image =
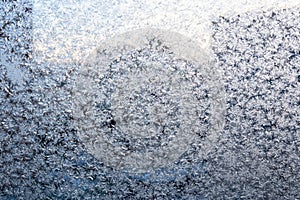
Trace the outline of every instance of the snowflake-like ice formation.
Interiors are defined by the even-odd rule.
[[[75,126],[78,130],[79,136],[89,151],[96,157],[108,165],[118,169],[137,172],[143,172],[158,168],[164,167],[172,163],[182,155],[188,148],[191,142],[197,138],[206,138],[210,141],[215,140],[218,130],[222,128],[223,112],[222,89],[217,72],[208,57],[202,53],[200,48],[193,44],[190,40],[179,34],[150,29],[126,33],[108,41],[84,62],[77,79],[77,84],[74,90],[74,110]],[[205,148],[203,143],[203,153]]]

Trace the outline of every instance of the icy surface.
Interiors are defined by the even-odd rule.
[[[77,86],[77,79],[80,75],[79,65],[63,61],[65,54],[63,50],[60,59],[53,55],[54,49],[47,45],[39,49],[32,44],[39,37],[33,37],[32,26],[32,4],[27,1],[0,1],[0,89],[0,199],[120,199],[124,198],[139,199],[293,199],[300,199],[300,160],[299,83],[299,63],[300,13],[299,8],[287,9],[274,9],[267,12],[256,11],[221,17],[213,21],[212,34],[213,55],[217,62],[215,69],[222,71],[220,81],[224,83],[226,105],[225,126],[220,132],[219,138],[213,143],[209,143],[211,147],[204,157],[198,155],[208,135],[190,143],[186,152],[170,165],[147,172],[139,173],[114,168],[101,161],[88,151],[74,126],[73,105],[74,90]],[[194,30],[196,36],[185,34],[196,40],[199,30],[187,27],[180,30]],[[128,57],[130,52],[137,56],[142,54],[132,49],[123,55]],[[114,2],[103,3],[104,8],[113,8]],[[168,6],[157,3],[157,13]],[[197,13],[186,18],[198,22]],[[153,7],[146,3],[142,9],[148,12]],[[162,56],[158,51],[152,51],[152,55]],[[90,55],[91,51],[87,53],[78,50],[79,54]],[[44,58],[54,58],[57,62],[51,62]],[[40,44],[47,44],[45,39],[41,38]],[[216,14],[222,16],[221,12],[211,9]],[[106,18],[118,22],[118,17],[112,18]],[[176,19],[172,25],[180,26]],[[187,9],[195,9],[192,4]],[[225,5],[215,3],[220,7]],[[285,3],[289,1],[276,1]],[[57,25],[60,25],[58,17]],[[52,26],[48,26],[50,32]]]
[[[284,9],[265,12],[248,13],[230,18],[220,17],[219,21],[214,21],[213,49],[217,57],[219,65],[224,71],[224,83],[227,96],[227,115],[224,136],[217,154],[222,154],[223,158],[215,160],[215,173],[224,180],[217,183],[220,190],[223,185],[227,185],[222,197],[267,198],[275,199],[280,198],[290,199],[299,198],[300,185],[298,181],[299,177],[300,154],[299,150],[300,134],[300,84],[299,80],[300,66],[300,30],[299,9],[288,10]]]
[[[198,45],[190,45],[194,43],[180,34],[154,29],[146,29],[144,30],[136,30],[116,37],[105,42],[102,49],[97,49],[94,55],[87,57],[85,62],[79,71],[74,90],[74,111],[75,125],[79,131],[79,135],[89,151],[94,154],[96,158],[117,169],[136,172],[148,172],[154,169],[164,167],[176,161],[188,148],[190,144],[204,137],[210,144],[200,144],[202,156],[207,153],[209,146],[213,145],[217,140],[219,132],[223,127],[225,102],[222,84],[220,82],[220,76],[214,68],[213,63]],[[184,57],[190,57],[189,61]]]
[[[40,58],[56,62],[64,62],[77,61],[90,53],[92,49],[97,48],[103,40],[131,30],[145,28],[156,28],[178,32],[198,42],[204,51],[210,51],[211,41],[211,20],[221,16],[231,16],[253,10],[268,10],[274,8],[289,8],[300,4],[298,0],[241,0],[237,1],[233,0],[207,0],[203,1],[187,0],[151,0],[143,2],[135,0],[66,0],[62,1],[52,0],[34,0],[33,9],[34,7],[33,23],[34,47]]]

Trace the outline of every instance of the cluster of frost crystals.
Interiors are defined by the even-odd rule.
[[[31,24],[32,22],[29,17],[31,12],[31,3],[26,1],[21,4],[17,2],[4,2],[6,1],[0,3],[0,14],[1,12],[0,21],[0,71],[11,84],[17,87],[23,87],[25,83],[23,79],[24,77],[24,72],[29,60],[32,58],[31,52],[32,44],[31,45],[32,38],[32,34],[26,34],[32,26]],[[1,87],[5,88],[8,92],[10,88],[2,83]],[[4,77],[1,77],[1,82],[4,82]]]
[[[225,132],[218,151],[223,158],[216,159],[215,173],[218,177],[222,177],[222,181],[214,180],[218,191],[216,195],[231,198],[279,199],[299,199],[299,184],[300,156],[299,152],[300,136],[300,122],[299,118],[300,112],[300,48],[299,44],[300,38],[300,13],[299,8],[295,9],[252,13],[248,13],[231,18],[220,17],[218,21],[214,22],[214,38],[213,49],[217,57],[219,65],[224,70],[224,83],[227,96],[227,109]]]
[[[73,85],[78,87],[78,76],[83,76],[75,63],[66,63],[65,56],[56,50],[57,56],[52,58],[54,42],[47,46],[48,38],[41,39],[38,34],[35,38],[45,45],[41,52],[32,51],[32,2],[25,0],[0,1],[0,178],[0,199],[199,199],[299,199],[300,178],[299,137],[299,32],[299,8],[266,12],[248,13],[229,18],[224,17],[214,23],[213,49],[218,61],[217,67],[222,69],[225,85],[227,114],[225,128],[217,138],[213,131],[203,132],[196,136],[187,149],[173,164],[151,171],[142,170],[143,173],[128,172],[110,167],[90,153],[73,123],[74,118],[71,107],[74,95]],[[147,46],[128,49],[116,57],[130,60],[130,54],[142,58],[147,57],[141,53],[148,52],[156,56],[155,62],[169,63],[160,59],[164,57],[193,68],[201,67],[200,74],[205,74],[197,90],[193,90],[202,110],[208,106],[206,96],[215,101],[208,105],[215,105],[224,95],[216,95],[220,90],[213,90],[220,87],[217,76],[206,67],[186,59],[177,60],[174,48],[166,49],[171,55],[163,56],[163,48],[153,49]],[[133,89],[138,92],[140,98],[130,100],[132,87],[118,87],[111,84],[112,88],[118,89],[118,93],[110,92],[112,105],[122,109],[113,115],[141,112],[134,106],[125,108],[115,95],[125,94],[127,104],[134,105],[145,101],[142,108],[146,111],[157,105],[163,110],[172,107],[172,112],[166,115],[173,122],[182,121],[173,114],[179,113],[179,101],[175,101],[171,93],[161,93],[168,102],[154,101],[149,88],[145,86],[148,82],[146,78],[143,86]],[[140,140],[144,135],[121,125],[129,134],[116,132],[117,120],[109,118],[108,123],[114,134],[105,134],[108,141],[126,148],[126,143],[121,139],[131,139],[130,148],[141,152],[140,144],[145,144],[146,140]],[[40,18],[40,31],[55,38],[57,33],[44,24],[44,19],[53,19],[58,29],[64,29],[69,34],[61,36],[68,38],[76,31],[75,26],[65,26],[66,20],[62,23],[54,17],[45,14]],[[212,106],[213,111],[200,114],[200,130],[215,130],[218,117],[211,115],[223,110]],[[99,90],[101,81],[120,80],[130,83],[131,74],[107,73],[107,77],[99,77],[99,71],[94,71],[99,84],[83,84],[83,88],[89,86]],[[161,141],[154,138],[148,146],[152,150],[172,140],[172,133],[178,134],[175,124],[168,124],[172,131],[166,133]],[[167,91],[168,86],[165,76],[174,72],[168,71],[153,77],[161,84],[154,89]],[[149,122],[155,124],[153,118],[134,114],[133,119],[144,120],[142,124],[134,123],[133,127],[142,127]],[[106,66],[129,66],[128,62],[119,59]],[[54,1],[49,1],[61,15],[67,14]],[[183,43],[177,42],[187,54],[191,55],[189,49]],[[79,49],[87,49],[82,46],[82,41],[75,37]],[[40,54],[44,58],[51,58],[52,63],[35,57]],[[93,104],[98,118],[101,109]],[[183,77],[188,75],[189,70],[182,69]],[[186,24],[192,24],[187,18],[182,17]],[[92,69],[85,80],[90,80]],[[147,69],[152,75],[156,69]],[[86,1],[69,1],[85,4]],[[46,5],[40,0],[41,9]],[[199,30],[192,28],[197,36]],[[190,19],[199,19],[190,14]],[[178,75],[168,80],[177,80]],[[105,10],[110,1],[102,7]],[[175,25],[179,22],[172,17]],[[214,148],[208,149],[205,143]],[[207,154],[204,160],[201,153]],[[83,34],[81,38],[91,36]],[[193,7],[198,12],[200,7]],[[194,84],[194,80],[186,83]],[[208,87],[211,93],[205,91]],[[205,126],[210,123],[215,126]],[[142,12],[135,12],[138,16]],[[90,23],[96,21],[88,19]],[[181,6],[178,12],[183,11]],[[82,56],[84,51],[79,51]],[[147,8],[152,11],[152,7]]]
[[[31,36],[30,31],[31,25],[31,21],[29,17],[31,13],[31,3],[26,1],[21,3],[14,1],[1,1],[0,4],[0,178],[0,199],[13,198],[14,193],[16,196],[24,194],[25,198],[29,194],[26,192],[28,185],[33,183],[28,181],[29,170],[28,169],[29,163],[33,157],[32,152],[28,151],[28,148],[33,147],[33,139],[30,134],[22,128],[26,126],[24,121],[30,118],[27,114],[24,104],[26,101],[25,94],[26,94],[24,77],[31,57]]]
[[[174,165],[153,172],[137,173],[129,173],[109,167],[90,154],[73,126],[73,118],[71,109],[73,90],[74,85],[78,86],[78,77],[81,71],[76,64],[67,62],[63,59],[57,59],[50,56],[54,46],[47,46],[41,54],[38,48],[32,48],[32,2],[26,0],[0,1],[0,54],[0,178],[0,199],[84,199],[165,198],[192,197],[190,196],[201,197],[201,193],[193,195],[191,190],[185,190],[186,186],[192,176],[202,176],[205,172],[206,161],[198,162],[183,154]],[[180,102],[174,100],[171,93],[166,99],[166,107],[160,106],[166,110],[171,106],[174,112],[167,115],[175,124],[167,124],[172,132],[165,129],[166,135],[162,142],[153,138],[151,148],[168,143],[176,129],[176,124],[180,120],[172,113],[177,113],[176,108],[180,106]],[[202,110],[208,106],[206,97],[217,96],[212,83],[199,86],[195,95],[187,98],[193,100],[204,95],[204,100],[198,100],[203,107],[198,110]],[[200,132],[204,139],[214,134],[206,131],[208,127],[207,121],[209,113],[202,113]],[[170,87],[163,77],[158,80],[165,83],[165,87],[158,86],[157,90],[162,90]],[[186,60],[177,61],[190,67],[197,67]],[[190,146],[194,149],[204,149],[194,141]],[[137,56],[141,54],[133,50],[124,54],[129,60],[129,52]],[[149,110],[152,104],[156,105],[156,101],[146,99]],[[152,50],[152,54],[162,58],[160,50]],[[176,85],[175,89],[191,88],[184,83],[181,87]],[[54,37],[54,32],[47,27],[46,32]],[[201,89],[209,87],[211,93],[207,93]],[[211,73],[212,81],[218,80],[215,75]],[[110,139],[122,140],[113,134]],[[209,71],[210,65],[200,69]],[[172,72],[167,72],[158,77],[166,76]],[[39,35],[35,35],[33,39],[40,40]],[[149,122],[154,123],[153,118],[147,118]],[[52,57],[50,62],[43,59]],[[43,18],[50,18],[46,13]],[[176,59],[171,54],[168,58]],[[131,135],[133,139],[140,136]],[[182,69],[182,73],[186,73],[186,69]],[[211,79],[206,79],[199,83],[202,83]],[[136,128],[141,125],[135,123]],[[82,48],[80,42],[76,43]],[[143,145],[146,141],[140,141]],[[189,155],[193,152],[189,149]],[[47,39],[42,42],[49,42]],[[177,80],[175,77],[170,80]],[[166,94],[163,91],[160,95]],[[183,101],[183,105],[188,103]],[[136,139],[135,144],[139,144]],[[196,153],[193,157],[198,157]]]
[[[146,172],[172,164],[188,149],[190,144],[198,138],[205,138],[210,132],[211,127],[216,126],[215,133],[222,120],[214,121],[216,105],[215,101],[221,96],[215,92],[221,89],[220,85],[215,86],[210,79],[213,74],[207,74],[206,70],[210,68],[209,63],[199,63],[182,58],[174,53],[171,48],[164,44],[164,39],[148,37],[147,30],[139,33],[138,37],[144,37],[147,41],[143,47],[137,48],[121,46],[116,50],[99,49],[94,59],[82,67],[76,80],[77,86],[74,90],[74,110],[75,126],[79,131],[79,136],[88,149],[95,157],[112,167],[132,172]],[[111,53],[117,56],[110,57]],[[158,37],[162,33],[158,31]],[[203,153],[206,148],[202,148]]]

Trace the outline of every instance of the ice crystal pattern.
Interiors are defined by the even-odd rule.
[[[77,81],[74,104],[75,118],[75,123],[79,131],[79,135],[89,151],[97,158],[103,161],[110,166],[131,171],[141,172],[163,167],[173,162],[188,149],[190,143],[197,137],[206,137],[212,124],[211,117],[214,107],[211,97],[216,95],[215,89],[208,78],[208,71],[199,63],[182,58],[174,53],[170,47],[165,45],[159,37],[150,37],[143,47],[122,47],[119,53],[114,50],[98,49],[93,62],[83,66]]]

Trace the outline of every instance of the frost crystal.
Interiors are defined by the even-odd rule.
[[[166,166],[172,163],[182,155],[189,147],[196,137],[204,138],[208,135],[216,140],[217,132],[222,126],[222,113],[216,112],[222,110],[222,88],[214,71],[214,67],[210,62],[198,60],[205,57],[197,47],[188,45],[188,40],[178,34],[156,30],[139,30],[134,32],[127,33],[109,41],[103,49],[98,49],[94,57],[84,64],[77,79],[77,86],[74,90],[75,95],[74,102],[74,110],[75,124],[80,132],[80,136],[89,151],[94,154],[96,158],[117,169],[124,169],[128,171],[143,172]],[[186,55],[195,56],[195,60],[186,58],[178,53],[177,44],[182,44],[181,49],[186,50]],[[172,42],[173,38],[180,39]],[[206,151],[203,146],[202,153]],[[199,55],[194,54],[197,50]]]
[[[292,9],[271,10],[267,12],[241,12],[246,8],[257,4],[257,8],[271,8],[274,2],[288,6],[292,1],[240,1],[233,5],[224,0],[217,1],[188,1],[158,2],[149,1],[73,0],[62,1],[52,0],[1,0],[0,8],[0,199],[300,199],[300,130],[300,70],[300,13],[299,6]],[[201,47],[206,48],[212,40],[212,53],[207,55],[191,40],[181,35],[159,30],[146,30],[117,35],[121,32],[144,27],[153,27],[176,31],[198,41],[202,39]],[[222,9],[232,10],[230,17],[220,17],[213,22],[212,30],[207,28],[213,14],[223,16]],[[92,143],[102,145],[104,141],[112,152],[95,152]],[[140,163],[152,154],[159,156],[161,163],[154,159],[152,163]],[[80,67],[75,63],[85,55],[89,55]],[[185,141],[176,145],[174,141],[183,136]],[[125,156],[131,156],[132,165],[126,161]],[[111,38],[111,34],[118,36],[103,42],[104,37]],[[99,49],[90,55],[93,46]],[[214,55],[216,62],[209,61]],[[209,12],[199,12],[208,8]],[[233,16],[237,11],[241,15]],[[171,152],[172,145],[176,148]]]

